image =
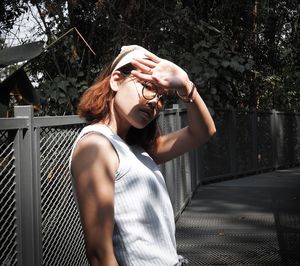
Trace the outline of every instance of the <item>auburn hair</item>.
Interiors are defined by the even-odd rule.
[[[110,89],[110,76],[109,69],[107,66],[101,73],[97,81],[90,87],[84,92],[79,102],[78,108],[78,112],[79,116],[85,119],[88,124],[93,124],[105,120],[110,120],[110,103],[116,93]]]
[[[112,71],[114,66],[118,62],[114,62],[114,64],[107,65],[104,69],[100,74],[95,83],[84,92],[79,102],[78,109],[78,113],[80,117],[84,118],[87,124],[94,124],[101,121],[105,122],[109,122],[111,118],[111,110],[110,104],[116,93],[116,92],[111,89],[110,84],[110,80]],[[125,141],[130,145],[136,145],[140,146],[146,150],[150,149],[158,135],[158,125],[157,118],[156,118],[148,124],[145,128],[139,129],[132,127],[129,130]],[[131,64],[128,64],[118,69],[121,73],[124,79],[128,77],[134,68]]]

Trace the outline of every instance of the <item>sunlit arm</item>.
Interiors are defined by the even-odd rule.
[[[192,145],[200,146],[209,140],[216,132],[216,130],[214,122],[205,103],[199,94],[196,88],[191,96],[193,103],[186,103],[188,118],[188,126],[187,128],[189,132],[189,136],[191,139]],[[189,85],[191,86],[194,84],[190,83]]]
[[[215,124],[212,118],[206,105],[196,89],[196,87],[191,95],[190,95],[192,102],[186,103],[187,111],[187,120],[188,126],[177,131],[164,135],[159,136],[152,150],[148,151],[157,163],[163,163],[176,157],[192,149],[200,146],[209,140],[216,132]],[[189,80],[186,86],[179,95],[189,95],[193,85]]]

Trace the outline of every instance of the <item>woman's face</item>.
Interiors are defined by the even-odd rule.
[[[116,118],[119,123],[128,123],[128,125],[137,128],[143,128],[146,126],[158,115],[162,108],[162,103],[158,96],[156,96],[152,99],[148,100],[143,97],[143,90],[144,84],[135,78],[131,76],[121,80],[117,83],[118,88],[114,100],[114,111]],[[147,90],[151,93],[149,90],[153,87],[146,87],[144,90],[144,95],[146,95]]]

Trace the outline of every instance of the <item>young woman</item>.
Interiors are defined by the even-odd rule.
[[[216,131],[214,123],[205,104],[185,71],[173,63],[158,57],[140,46],[124,46],[114,62],[101,75],[98,81],[85,92],[79,104],[79,114],[90,124],[84,128],[75,142],[71,157],[71,167],[72,179],[84,233],[87,256],[91,265],[116,266],[163,266],[186,265],[186,260],[176,254],[175,226],[172,208],[164,180],[157,165],[172,159],[206,142]],[[188,126],[177,131],[164,135],[157,130],[157,118],[163,107],[164,96],[174,91],[186,103]]]

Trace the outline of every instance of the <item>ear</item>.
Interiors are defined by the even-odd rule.
[[[113,91],[117,92],[119,90],[119,86],[121,79],[121,75],[120,71],[114,71],[111,75],[110,82],[110,86]]]

